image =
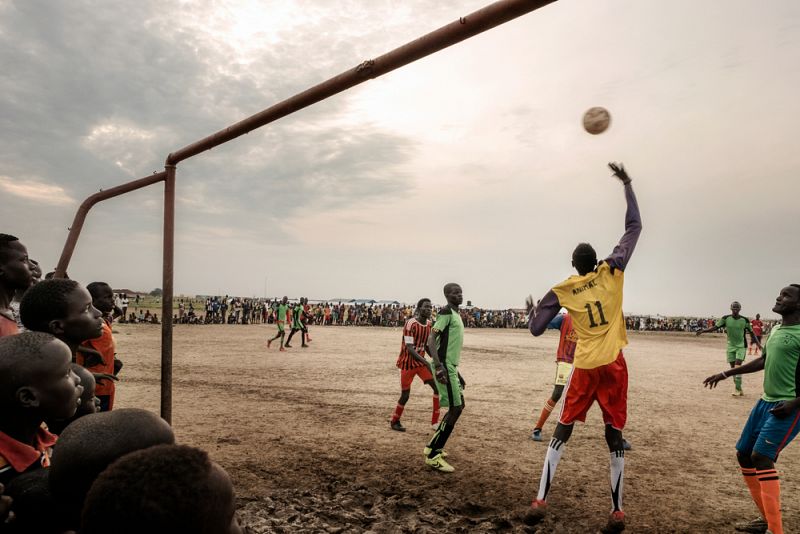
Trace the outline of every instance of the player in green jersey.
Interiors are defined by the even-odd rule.
[[[764,370],[763,394],[752,410],[736,446],[738,462],[753,500],[761,513],[761,517],[736,527],[739,531],[779,534],[784,533],[780,508],[780,481],[775,466],[779,453],[800,433],[800,284],[792,284],[781,291],[772,310],[782,316],[781,324],[772,329],[761,357],[748,363],[706,378],[704,384],[712,389],[725,378]]]
[[[267,341],[267,347],[269,348],[274,340],[280,338],[280,351],[285,351],[284,344],[285,328],[288,306],[288,297],[284,296],[281,301],[277,306],[276,311],[276,323],[278,330],[275,336]]]
[[[433,358],[436,382],[441,406],[448,407],[448,411],[441,421],[432,438],[424,450],[425,462],[428,466],[443,472],[451,472],[455,469],[443,459],[446,455],[443,449],[464,407],[463,391],[465,384],[458,370],[463,342],[464,326],[459,313],[459,307],[463,301],[462,289],[459,284],[449,283],[444,286],[444,294],[448,303],[438,312],[436,320],[432,328],[432,334],[428,339],[428,351]]]
[[[306,331],[303,323],[305,312],[303,305],[305,300],[302,297],[297,304],[292,309],[292,321],[290,333],[284,346],[291,349],[290,341],[296,332],[300,331],[301,339],[301,345],[304,349],[308,346],[306,343]]]
[[[749,319],[740,315],[741,305],[738,301],[734,301],[730,306],[731,314],[721,317],[714,326],[701,330],[697,331],[696,335],[712,332],[724,327],[727,334],[727,362],[731,368],[741,366],[745,358],[745,353],[747,345],[745,334],[746,331],[750,333],[752,339],[755,339]],[[742,396],[743,394],[741,377],[737,375],[734,379],[735,390],[732,396]],[[760,341],[758,343],[759,350],[761,348]]]

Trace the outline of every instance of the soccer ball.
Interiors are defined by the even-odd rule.
[[[583,118],[583,125],[585,130],[592,135],[596,135],[602,133],[609,127],[611,119],[609,112],[604,107],[592,107],[585,112]]]

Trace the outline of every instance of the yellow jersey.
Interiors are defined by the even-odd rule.
[[[574,275],[552,288],[561,306],[567,309],[572,319],[579,341],[576,349],[573,363],[576,368],[591,369],[611,363],[615,361],[621,349],[628,344],[622,308],[623,297],[624,272],[619,269],[612,269],[607,262],[602,262],[596,270],[585,275]]]

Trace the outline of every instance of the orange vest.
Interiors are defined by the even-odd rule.
[[[111,327],[104,320],[102,335],[98,338],[85,341],[83,345],[93,349],[101,354],[103,361],[101,364],[86,368],[93,373],[99,373],[114,374],[115,344],[113,338]],[[95,391],[95,395],[111,395],[109,407],[113,406],[113,399],[115,391],[115,381],[106,379],[98,381]],[[77,363],[85,367],[82,354],[79,351],[76,356]]]

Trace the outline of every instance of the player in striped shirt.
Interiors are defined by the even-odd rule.
[[[404,432],[405,428],[400,421],[405,405],[409,399],[410,389],[413,380],[416,375],[433,390],[433,407],[431,423],[434,428],[439,424],[440,407],[438,391],[431,372],[430,365],[425,358],[426,344],[430,335],[432,324],[430,320],[432,312],[432,305],[430,299],[424,298],[417,303],[416,314],[405,323],[401,350],[396,365],[400,370],[401,396],[392,416],[390,426],[394,430]]]

